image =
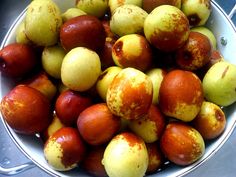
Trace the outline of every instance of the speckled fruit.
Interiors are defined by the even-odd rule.
[[[142,7],[143,9],[149,13],[157,7],[163,5],[170,5],[175,6],[180,9],[181,7],[181,0],[143,0]]]
[[[121,6],[126,4],[130,4],[140,7],[142,7],[142,0],[109,0],[108,3],[110,10],[111,14],[113,14],[115,10],[116,9]]]
[[[137,69],[141,71],[145,71],[151,64],[152,58],[152,51],[150,46],[146,38],[141,35],[135,34],[131,34],[120,37],[117,41],[116,41],[112,48],[112,57],[116,65],[120,66],[121,68],[132,67]]]
[[[152,83],[148,76],[146,75],[142,72],[136,69],[132,68],[126,68],[121,71],[118,74],[113,80],[108,89],[107,94],[107,104],[112,113],[118,116],[122,117],[126,119],[137,119],[141,117],[147,113],[151,104],[152,100]]]
[[[93,105],[84,110],[79,116],[77,122],[77,126],[80,133],[84,140],[88,143],[92,145],[100,145],[105,143],[109,141],[116,134],[120,127],[120,118],[117,117],[112,114],[105,103],[99,103],[94,105]]]
[[[169,160],[178,165],[187,165],[191,164],[199,159],[204,154],[205,150],[205,144],[203,139],[201,135],[197,130],[186,124],[178,122],[173,122],[168,124],[161,139],[160,143],[161,149],[164,154]]]
[[[221,109],[220,107],[213,103],[204,101],[203,103],[200,111],[196,118],[193,121],[193,126],[199,131],[203,138],[204,139],[213,139],[219,136],[224,131],[226,124],[226,118],[224,113]]]
[[[18,27],[16,33],[16,42],[22,44],[30,44],[32,43],[27,37],[25,33],[25,21],[22,21],[20,25]]]
[[[44,146],[44,155],[49,165],[56,170],[61,171],[67,171],[76,167],[79,162],[81,162],[85,154],[86,149],[84,144],[77,130],[77,129],[69,127],[63,127],[51,135],[49,139],[46,142]]]
[[[92,101],[90,97],[87,95],[86,94],[70,90],[66,90],[60,94],[56,100],[55,109],[56,113],[58,117],[62,123],[68,126],[71,126],[76,125],[77,120],[80,113],[88,107],[92,105]]]
[[[187,122],[192,120],[196,117],[199,112],[200,111],[203,100],[203,91],[201,82],[199,78],[193,73],[189,71],[179,70],[172,70],[165,76],[161,84],[160,90],[159,93],[159,103],[161,110],[165,115],[179,119]]]
[[[145,143],[144,142],[141,138],[132,133],[128,133],[127,132],[116,135],[107,146],[105,150],[102,162],[109,177],[119,177],[121,176],[124,177],[143,177],[147,169],[148,165],[148,154]]]
[[[211,55],[212,47],[211,43],[207,36],[204,35],[198,32],[195,32],[191,31],[189,35],[189,37],[186,43],[182,47],[177,50],[176,55],[176,62],[179,67],[186,70],[196,70],[201,68],[207,64],[210,60]]]
[[[161,136],[165,128],[165,119],[163,115],[160,111],[159,108],[153,105],[151,105],[147,114],[148,115],[143,116],[143,117],[136,120],[132,120],[128,122],[129,127],[134,133],[142,138],[145,142],[146,143],[152,143],[160,139]]]
[[[25,85],[18,85],[12,89],[8,94],[4,96],[1,102],[1,112],[4,119],[12,129],[17,132],[23,134],[33,134],[38,133],[42,131],[47,128],[51,121],[51,117],[50,106],[48,99],[39,91],[35,89]]]
[[[60,32],[60,39],[62,46],[66,51],[70,51],[72,49],[76,47],[85,47],[95,51],[99,51],[103,48],[105,41],[105,32],[102,24],[100,20],[97,18],[93,16],[89,15],[82,15],[73,18],[65,22],[62,26]]]
[[[181,47],[187,40],[190,32],[188,19],[185,15],[181,10],[174,6],[168,5],[163,5],[154,9],[147,17],[144,23],[144,32],[146,37],[149,42],[157,48],[164,51],[173,51]]]

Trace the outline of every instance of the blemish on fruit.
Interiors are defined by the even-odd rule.
[[[220,121],[224,121],[224,117],[225,117],[223,113],[219,110],[215,110],[215,115],[216,119]]]
[[[192,26],[194,26],[198,25],[201,20],[197,14],[192,14],[187,16],[189,20],[189,24]]]
[[[227,72],[229,68],[229,66],[227,66],[223,72],[221,78],[223,79]]]

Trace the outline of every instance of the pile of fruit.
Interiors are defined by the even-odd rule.
[[[24,21],[19,25],[16,35],[16,42],[5,46],[0,52],[0,69],[3,76],[15,81],[15,87],[2,98],[0,108],[2,116],[9,126],[16,132],[20,134],[32,135],[39,134],[44,144],[44,156],[49,165],[54,169],[60,171],[68,171],[79,166],[89,173],[96,176],[127,177],[141,177],[145,175],[158,172],[166,161],[182,166],[190,165],[200,159],[205,151],[205,143],[220,136],[226,127],[226,118],[222,108],[233,104],[236,100],[236,66],[226,61],[217,49],[216,39],[213,33],[205,25],[211,12],[210,1],[188,0],[77,0],[74,7],[61,12],[58,6],[51,0],[33,0],[27,10]]]

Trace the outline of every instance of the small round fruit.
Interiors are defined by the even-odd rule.
[[[191,164],[199,159],[204,154],[205,150],[205,144],[203,139],[201,135],[197,130],[186,124],[178,122],[173,122],[168,124],[162,136],[160,143],[161,149],[164,154],[169,160],[178,165],[187,165]]]
[[[75,8],[70,8],[65,11],[62,15],[62,19],[64,23],[70,19],[81,15],[85,15],[87,14],[83,11],[79,9],[74,7]]]
[[[85,47],[98,52],[99,51],[103,48],[105,41],[106,36],[105,31],[102,24],[100,20],[94,16],[88,15],[82,15],[73,18],[65,22],[62,26],[60,32],[60,39],[62,47],[67,51],[69,51],[74,48],[77,47]]]
[[[165,115],[179,119],[183,121],[188,122],[194,119],[200,111],[203,100],[203,92],[202,85],[200,80],[193,72],[181,70],[172,70],[165,76],[161,84],[160,90],[159,93],[159,103],[161,110]]]
[[[193,127],[200,132],[204,140],[213,139],[217,137],[224,131],[226,124],[226,118],[224,113],[221,109],[220,107],[213,103],[204,101],[201,107],[201,109],[199,113],[195,119],[193,121]]]
[[[97,53],[93,51],[83,47],[78,47],[71,50],[71,51],[67,53],[63,60],[61,70],[61,78],[64,85],[73,90],[78,91],[85,91],[91,88],[96,82],[101,72],[101,66],[100,59]]]
[[[90,97],[86,95],[85,94],[70,90],[66,90],[60,94],[56,100],[55,109],[57,115],[60,121],[64,124],[68,126],[71,126],[76,125],[77,120],[80,113],[86,109],[88,107],[92,105],[92,101]]]
[[[81,138],[77,129],[69,127],[63,127],[51,135],[49,139],[46,142],[44,146],[44,155],[49,165],[56,170],[61,171],[67,171],[76,167],[79,162],[81,162],[84,156],[85,152],[86,151],[85,146]]]
[[[143,117],[136,120],[132,120],[128,122],[129,127],[134,133],[142,138],[145,142],[146,143],[152,143],[160,139],[161,136],[165,128],[165,119],[163,115],[160,111],[159,108],[153,105],[151,105],[147,114],[148,115],[143,116]]]
[[[109,87],[107,93],[107,104],[112,113],[123,118],[128,119],[137,119],[141,117],[147,113],[151,104],[152,100],[152,83],[148,76],[142,72],[136,69],[132,68],[125,68],[116,75]]]
[[[142,177],[144,176],[148,166],[148,154],[145,143],[144,142],[141,138],[132,133],[125,132],[117,135],[113,138],[107,146],[105,150],[102,162],[108,175],[108,176],[113,177]]]
[[[181,0],[143,0],[142,7],[143,9],[149,13],[157,7],[163,5],[170,5],[175,6],[180,9],[181,7]]]
[[[190,31],[189,24],[187,17],[185,15],[181,10],[174,6],[168,5],[161,5],[163,6],[159,6],[152,11],[147,17],[144,23],[144,33],[147,39],[152,45],[161,50],[169,52],[169,51],[173,51],[179,48],[187,41],[189,34]]]
[[[77,122],[77,126],[80,133],[84,140],[88,143],[92,145],[100,145],[105,143],[109,141],[119,129],[120,127],[120,118],[117,117],[112,114],[105,103],[100,103],[89,107],[82,112],[79,116]]]
[[[39,91],[35,89],[25,85],[18,85],[12,89],[8,94],[4,96],[1,102],[1,112],[4,119],[11,128],[18,133],[25,134],[33,134],[38,133],[42,131],[47,128],[51,121],[51,117],[50,106],[49,100]]]
[[[152,51],[150,46],[146,38],[141,35],[135,34],[131,34],[120,37],[116,42],[115,42],[112,48],[112,57],[114,61],[114,63],[122,68],[132,67],[137,69],[141,71],[145,71],[151,64],[152,58]]]
[[[126,4],[130,4],[140,7],[142,7],[142,0],[109,0],[108,3],[110,10],[111,14],[113,14],[116,9],[121,6]]]
[[[119,36],[123,36],[127,34],[131,34],[136,33],[141,34],[143,33],[143,29],[144,21],[148,15],[146,11],[139,7],[131,4],[126,4],[117,8],[114,12],[112,16],[110,21],[110,25],[111,31]]]

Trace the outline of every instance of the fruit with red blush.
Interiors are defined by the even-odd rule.
[[[140,7],[142,7],[142,0],[109,0],[108,3],[110,10],[111,14],[113,14],[116,9],[121,6],[126,4],[130,4]]]
[[[180,9],[181,7],[181,0],[143,0],[142,7],[143,9],[149,13],[157,7],[163,5],[170,5],[175,6]]]

